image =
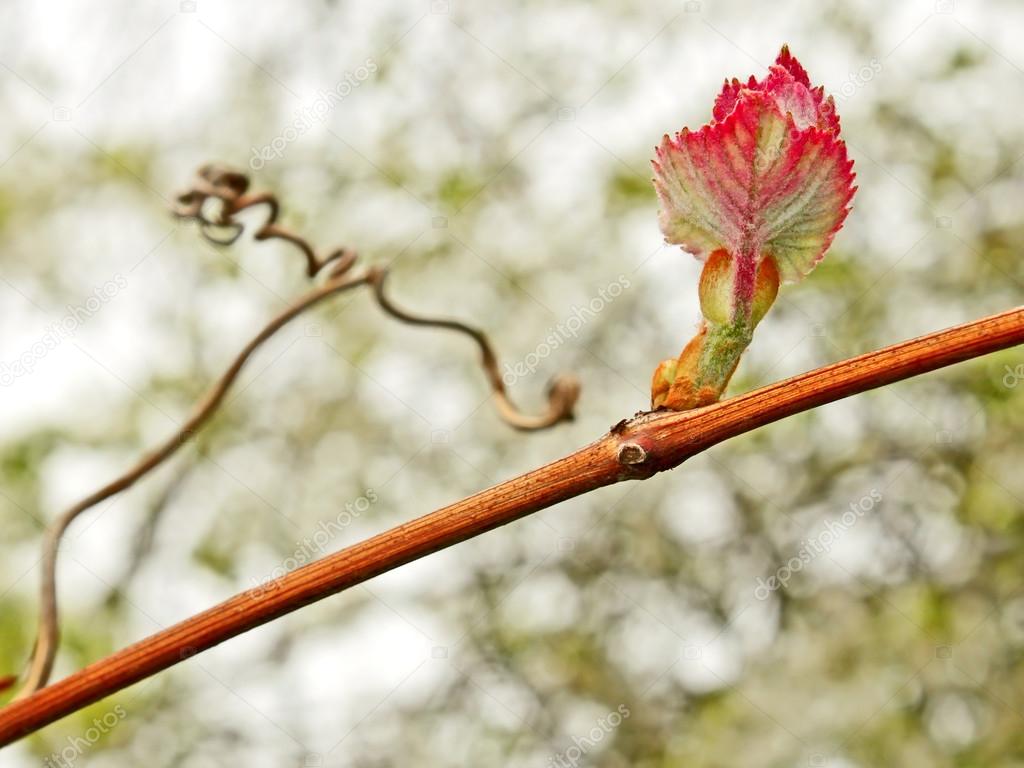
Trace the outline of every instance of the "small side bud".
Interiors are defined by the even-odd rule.
[[[701,273],[699,284],[699,297],[702,314],[708,321],[721,324],[728,322],[733,310],[735,289],[734,288],[734,272],[730,255],[723,249],[718,249],[709,256]]]
[[[651,405],[652,409],[657,409],[663,405],[671,387],[675,380],[677,365],[677,359],[668,359],[661,362],[657,367],[653,375],[651,387],[652,393],[652,401]]]
[[[776,299],[780,284],[780,276],[774,258],[766,255],[759,264],[755,281],[754,295],[751,305],[751,330],[761,321]]]

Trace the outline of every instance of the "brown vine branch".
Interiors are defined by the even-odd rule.
[[[1024,306],[871,352],[708,406],[684,412],[647,412],[619,422],[602,438],[568,456],[304,566],[146,638],[0,710],[0,747],[87,705],[255,627],[394,568],[570,498],[623,480],[644,478],[675,467],[688,458],[724,440],[792,415],[859,393],[989,353],[1024,343]]]
[[[63,512],[46,530],[42,549],[39,617],[36,640],[24,676],[24,682],[15,700],[24,699],[47,684],[51,674],[60,640],[56,572],[60,543],[69,526],[84,512],[128,488],[175,454],[214,414],[246,363],[259,347],[293,319],[332,295],[362,285],[371,285],[379,305],[387,313],[405,323],[453,330],[471,337],[481,350],[483,365],[501,417],[513,427],[523,430],[539,430],[572,418],[574,405],[579,395],[579,381],[572,375],[557,377],[549,387],[547,412],[533,417],[520,412],[507,397],[494,350],[483,332],[457,321],[419,317],[398,308],[384,293],[386,269],[371,266],[359,274],[351,274],[358,257],[356,251],[341,247],[320,258],[307,240],[276,223],[281,207],[273,194],[248,195],[249,180],[245,175],[209,164],[200,169],[193,188],[177,197],[176,217],[198,221],[201,234],[215,245],[227,246],[237,242],[245,227],[235,216],[247,209],[261,206],[267,208],[267,220],[253,233],[256,240],[282,239],[296,247],[305,256],[309,278],[326,275],[324,283],[304,294],[271,320],[243,349],[197,405],[185,423],[162,444],[144,456],[125,473]],[[0,677],[0,692],[15,683],[14,677]]]

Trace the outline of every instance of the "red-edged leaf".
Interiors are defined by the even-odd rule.
[[[702,258],[721,247],[734,257],[758,260],[766,254],[775,258],[781,279],[791,282],[801,279],[820,261],[845,218],[855,187],[845,145],[838,137],[839,123],[831,98],[825,100],[822,88],[811,88],[804,68],[784,49],[764,81],[727,81],[714,106],[715,121],[693,133],[685,129],[674,138],[665,136],[654,159],[655,184],[661,203],[659,218],[665,238]]]

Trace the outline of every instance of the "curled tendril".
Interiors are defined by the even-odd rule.
[[[312,279],[330,264],[329,277],[336,277],[348,271],[356,262],[357,252],[344,247],[332,251],[322,258],[318,257],[312,245],[306,240],[277,223],[280,206],[275,196],[269,193],[247,194],[250,180],[244,174],[216,165],[210,164],[199,168],[193,188],[177,196],[174,214],[180,218],[198,221],[201,235],[210,243],[220,246],[232,246],[244,232],[245,225],[234,218],[243,210],[262,206],[267,209],[266,221],[253,235],[255,240],[281,239],[297,247],[305,257],[307,275]]]
[[[267,219],[253,234],[255,240],[281,239],[297,247],[306,259],[308,276],[314,277],[326,268],[329,280],[350,272],[358,257],[356,251],[341,247],[320,258],[309,241],[277,223],[281,205],[272,193],[249,194],[249,178],[244,174],[221,166],[210,164],[199,169],[193,188],[178,196],[175,212],[180,218],[198,220],[202,236],[214,245],[231,246],[239,240],[246,226],[234,217],[243,210],[260,206],[267,208]],[[571,417],[580,393],[580,383],[574,374],[559,374],[550,381],[547,390],[548,410],[540,415],[523,414],[509,399],[494,349],[485,333],[460,321],[419,316],[398,307],[385,293],[387,270],[382,267],[371,267],[365,270],[364,281],[372,286],[375,299],[384,312],[405,324],[446,329],[466,335],[475,342],[481,352],[481,363],[492,391],[495,404],[501,418],[516,429],[525,430],[545,429]]]
[[[580,384],[576,375],[563,373],[552,378],[547,387],[548,409],[546,413],[535,416],[526,415],[519,411],[508,397],[496,354],[486,335],[477,329],[455,320],[428,318],[414,315],[396,306],[385,292],[386,270],[379,270],[369,281],[379,306],[388,314],[402,322],[413,325],[449,329],[469,336],[477,345],[481,354],[481,362],[492,390],[495,403],[501,417],[514,428],[527,431],[547,428],[563,420],[571,419],[574,406],[580,394]]]
[[[60,639],[56,578],[59,547],[64,534],[74,520],[101,502],[129,488],[176,453],[200,429],[219,408],[244,365],[262,344],[292,319],[331,296],[362,285],[371,286],[377,303],[385,313],[406,324],[447,329],[467,335],[477,344],[499,416],[512,427],[526,431],[544,429],[571,418],[581,388],[573,374],[557,375],[548,386],[548,409],[540,415],[524,414],[509,400],[494,350],[485,333],[456,320],[421,317],[398,307],[385,293],[386,268],[371,266],[358,273],[351,273],[358,257],[356,251],[341,247],[320,258],[307,240],[276,223],[281,208],[274,194],[248,194],[249,180],[245,175],[213,164],[200,168],[193,188],[179,195],[173,212],[178,217],[197,221],[203,238],[218,246],[231,246],[239,240],[246,226],[235,218],[243,210],[261,206],[267,208],[267,219],[254,233],[255,240],[281,239],[295,246],[305,257],[308,277],[324,276],[323,282],[302,295],[280,312],[246,345],[198,403],[178,431],[138,460],[132,468],[63,512],[47,528],[42,547],[40,609],[36,641],[16,699],[23,699],[48,684]],[[0,693],[17,681],[13,676],[0,676]]]

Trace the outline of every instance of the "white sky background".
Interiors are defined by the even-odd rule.
[[[695,262],[662,244],[654,209],[608,221],[603,188],[614,173],[647,179],[649,153],[662,134],[705,122],[723,76],[761,74],[785,41],[827,91],[850,93],[839,105],[861,191],[836,248],[888,283],[898,298],[878,345],[949,325],[1019,301],[1019,286],[1007,285],[1006,302],[924,301],[913,280],[971,236],[974,189],[1009,219],[994,138],[1019,137],[1024,58],[1017,52],[1023,9],[1008,3],[844,3],[848,16],[876,31],[870,51],[827,21],[818,2],[736,2],[570,3],[358,2],[332,6],[201,1],[185,3],[10,3],[0,11],[0,206],[11,210],[0,240],[0,361],[13,362],[107,281],[125,280],[104,306],[0,394],[0,421],[5,442],[47,427],[68,432],[67,443],[47,457],[44,508],[23,513],[46,519],[112,475],[181,422],[189,406],[182,394],[149,391],[155,376],[214,375],[261,323],[304,285],[297,256],[282,247],[244,242],[220,254],[167,214],[168,203],[200,164],[217,159],[242,167],[306,108],[370,58],[379,70],[255,175],[254,186],[278,191],[288,220],[323,246],[350,242],[370,261],[395,261],[395,294],[420,311],[450,313],[490,329],[507,360],[521,360],[578,307],[624,274],[632,284],[624,297],[512,389],[520,402],[536,407],[547,375],[576,366],[588,384],[577,423],[545,436],[504,436],[461,339],[432,339],[385,323],[363,300],[294,324],[263,351],[240,382],[252,440],[221,447],[169,514],[175,518],[129,593],[134,610],[118,635],[123,644],[222,600],[273,569],[291,541],[371,484],[383,499],[331,550],[576,447],[646,404],[648,375],[659,359],[676,354],[696,321]],[[316,625],[323,608],[238,639],[170,673],[198,711],[245,734],[245,764],[275,766],[308,752],[329,754],[328,764],[347,765],[346,748],[330,749],[363,722],[427,698],[455,669],[460,631],[420,604],[424,595],[458,594],[461,562],[501,556],[501,533],[371,582],[364,596],[372,605],[346,627]],[[70,620],[84,622],[122,571],[139,505],[156,492],[141,487],[105,506],[75,529],[59,577]],[[815,341],[843,314],[804,285],[787,291],[745,360],[749,386],[764,383],[855,352]],[[937,199],[923,199],[914,144],[894,141],[868,119],[879,99],[919,101],[924,124],[958,137],[971,177]],[[331,433],[303,470],[280,462],[297,450],[274,430],[308,418],[309,405],[288,397],[296,383],[307,393],[334,391],[329,407],[377,412],[388,433],[362,475],[351,467],[366,445],[342,431]],[[664,501],[671,527],[686,541],[705,542],[729,535],[736,525],[714,465],[695,461],[686,505]],[[237,552],[235,581],[196,567],[189,555],[241,493],[252,506],[254,532]],[[768,614],[726,636],[705,658],[714,675],[684,663],[675,674],[695,691],[740,677],[751,643],[774,620]],[[891,428],[969,440],[971,405],[910,408],[896,398],[873,406],[892,410]],[[539,625],[564,621],[572,602],[553,571],[523,584],[505,610]],[[586,505],[576,503],[524,523],[524,537],[546,551],[587,529]],[[934,54],[965,46],[997,54],[960,89],[934,90]],[[466,164],[497,169],[462,211],[448,210],[434,193],[437,179]],[[819,439],[841,451],[858,445],[866,422],[860,405],[823,409]],[[0,593],[34,596],[36,541],[24,540],[0,564]],[[881,533],[864,526],[835,553],[845,569],[819,567],[825,582],[867,572]],[[936,565],[971,563],[946,499],[937,499]],[[482,681],[481,717],[516,721],[529,707],[523,692]],[[637,652],[635,675],[655,674],[660,645],[677,646],[677,637],[639,633],[614,639]],[[840,512],[890,466],[822,503]],[[280,665],[267,661],[286,628],[298,638]],[[453,477],[438,477],[421,459],[447,451]],[[3,766],[34,766],[38,761],[22,746],[3,755]],[[751,465],[742,470],[771,493],[772,471]],[[130,750],[89,757],[89,765],[118,765]],[[679,624],[700,626],[700,617],[681,605]],[[314,331],[340,317],[339,339]],[[113,421],[136,424],[104,441]],[[599,498],[608,506],[626,492],[614,488]],[[226,277],[222,261],[240,265]]]

